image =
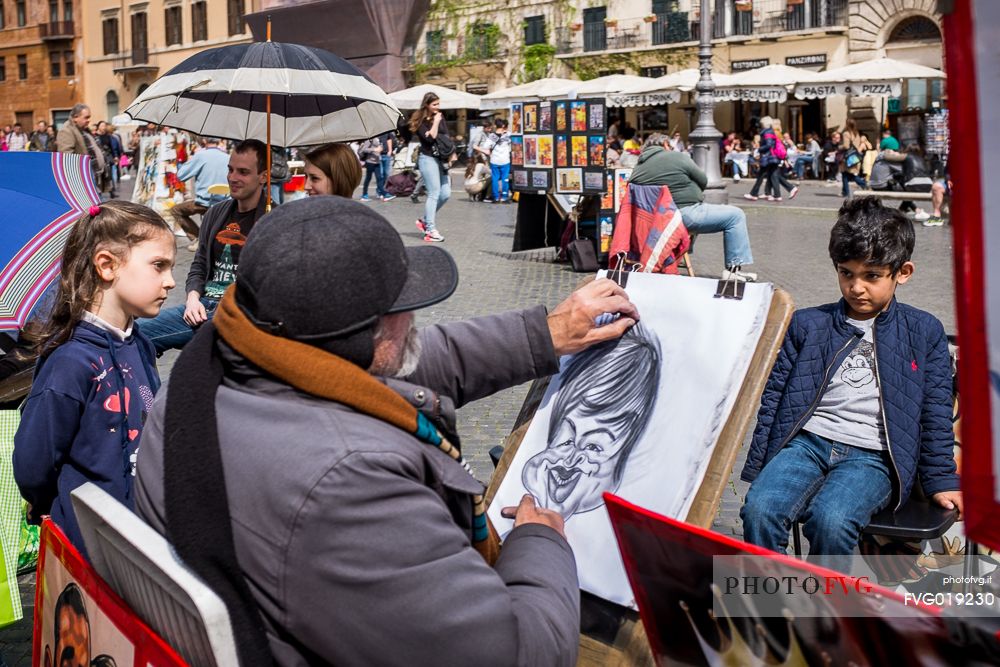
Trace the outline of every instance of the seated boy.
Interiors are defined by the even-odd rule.
[[[800,520],[812,554],[829,567],[846,571],[861,532],[874,514],[886,507],[898,508],[906,501],[918,476],[925,494],[943,507],[963,509],[953,452],[951,373],[948,343],[942,324],[933,315],[898,302],[894,297],[897,285],[907,282],[915,271],[911,258],[915,240],[913,225],[900,211],[883,207],[876,197],[861,197],[846,201],[831,232],[829,248],[843,298],[837,303],[796,311],[762,397],[762,402],[742,478],[752,483],[741,511],[745,541],[784,553],[792,521]]]

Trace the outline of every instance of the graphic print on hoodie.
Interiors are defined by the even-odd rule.
[[[71,491],[90,480],[131,509],[134,502],[132,491],[136,457],[143,425],[159,385],[152,344],[136,330],[123,341],[91,323],[79,322],[69,339],[38,364],[16,437],[13,459],[14,476],[22,495],[31,504],[34,516],[49,514],[80,552],[86,554],[70,498]]]

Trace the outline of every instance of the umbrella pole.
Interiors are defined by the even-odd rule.
[[[266,158],[267,178],[266,205],[265,211],[269,212],[272,206],[271,191],[271,95],[267,93],[266,100],[266,144],[267,154]],[[271,42],[271,20],[268,14],[266,28],[266,41]]]

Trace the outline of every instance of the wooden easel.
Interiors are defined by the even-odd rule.
[[[794,309],[792,298],[786,291],[775,289],[764,328],[732,411],[721,432],[702,483],[685,520],[700,527],[710,528],[716,514],[737,456],[758,410],[760,399],[772,366],[778,354]],[[644,629],[635,612],[627,609],[612,643],[581,634],[578,665],[588,667],[653,667],[654,663]],[[531,386],[512,429],[504,444],[504,452],[491,479],[485,497],[487,505],[492,501],[518,449],[533,416],[541,402],[550,378],[535,380]]]

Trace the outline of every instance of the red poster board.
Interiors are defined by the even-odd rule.
[[[998,490],[1000,459],[1000,423],[993,423],[1000,402],[999,387],[991,383],[990,368],[1000,368],[995,362],[1000,352],[1000,305],[997,301],[1000,279],[990,275],[985,257],[995,266],[1000,260],[992,251],[1000,248],[1000,203],[996,183],[990,183],[984,164],[989,164],[993,152],[988,143],[977,143],[976,139],[992,136],[1000,119],[1000,97],[998,87],[1000,63],[994,46],[1000,25],[1000,5],[996,0],[956,0],[953,12],[944,18],[951,137],[963,139],[952,146],[953,159],[949,165],[954,195],[950,206],[954,238],[956,303],[960,352],[959,377],[962,412],[962,463],[961,474],[967,536],[973,540],[1000,550],[1000,494]]]
[[[903,597],[871,583],[871,590],[862,594],[815,596],[816,602],[788,604],[799,611],[782,616],[760,617],[741,613],[731,603],[722,614],[713,613],[713,576],[718,581],[717,556],[766,556],[767,571],[774,576],[812,574],[819,578],[846,579],[849,588],[855,579],[645,510],[606,492],[605,501],[648,639],[657,665],[803,664],[808,665],[922,665],[969,664],[995,653],[1000,644],[984,650],[983,645],[996,642],[989,633],[978,634],[976,641],[967,641],[969,628],[958,619],[945,618],[937,608],[904,604]],[[829,613],[825,616],[809,615],[804,605],[814,605]]]
[[[32,664],[36,667],[52,667],[61,664],[56,655],[57,651],[64,654],[68,648],[90,652],[84,664],[99,664],[105,667],[184,667],[186,663],[158,635],[136,616],[128,606],[99,576],[67,539],[61,530],[48,518],[42,524],[36,586]],[[60,629],[56,629],[56,605],[61,602]],[[77,612],[81,604],[85,613]]]

